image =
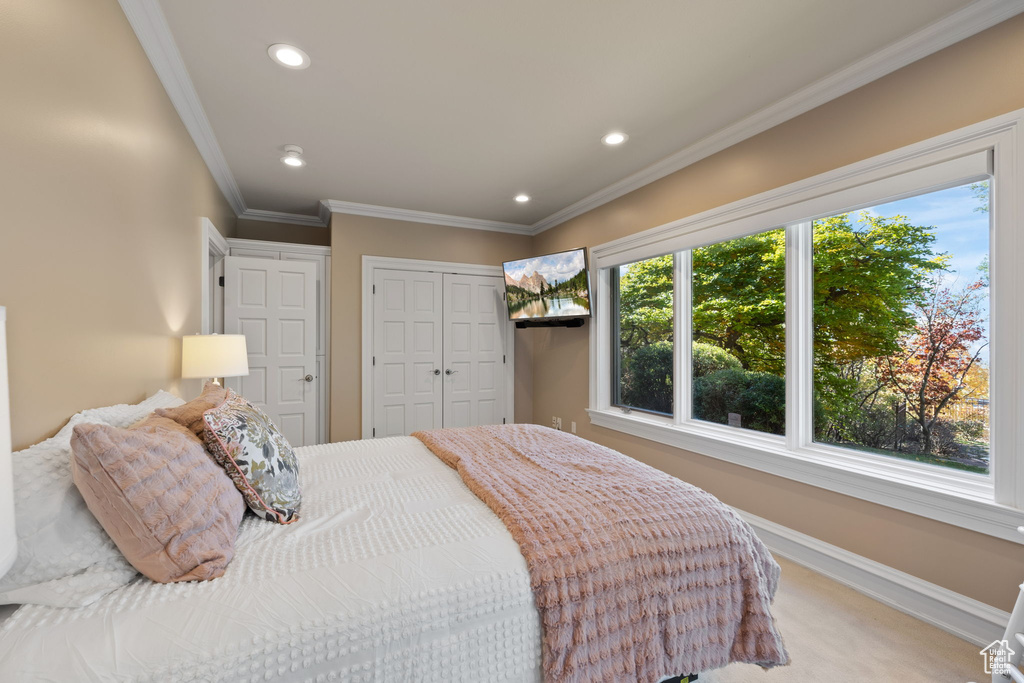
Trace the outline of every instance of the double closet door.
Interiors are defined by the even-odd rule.
[[[376,269],[373,278],[372,437],[407,435],[418,430],[512,422],[507,398],[508,322],[504,300],[504,283],[501,277]]]

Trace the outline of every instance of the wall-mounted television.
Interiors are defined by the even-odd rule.
[[[531,258],[503,263],[507,305],[510,319],[516,321],[568,319],[591,317],[591,297],[585,247]]]

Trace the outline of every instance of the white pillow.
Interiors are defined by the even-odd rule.
[[[53,438],[70,439],[74,426],[81,423],[104,424],[122,428],[127,427],[143,419],[158,408],[176,407],[186,403],[182,399],[165,391],[161,390],[152,396],[137,404],[120,404],[99,408],[87,409],[73,416],[68,422]]]
[[[15,512],[18,541],[18,556],[10,571],[0,579],[0,604],[38,604],[59,607],[84,606],[131,581],[137,574],[88,509],[73,482],[70,469],[70,441],[73,427],[81,422],[126,427],[142,419],[157,408],[167,408],[182,405],[184,401],[166,392],[161,391],[137,405],[122,404],[83,411],[76,415],[53,437],[12,455],[15,495]]]

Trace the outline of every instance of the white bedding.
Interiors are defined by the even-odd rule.
[[[156,584],[141,578],[84,608],[64,609],[31,605],[20,608],[0,629],[0,681],[374,681],[540,681],[540,627],[524,558],[499,519],[465,487],[459,476],[412,437],[402,437],[298,448],[303,496],[302,520],[286,527],[249,516],[242,523],[234,560],[222,578],[205,583]]]

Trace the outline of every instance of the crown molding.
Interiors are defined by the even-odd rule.
[[[531,234],[532,226],[332,200],[322,200],[317,216],[312,216],[248,208],[215,136],[157,0],[118,0],[122,9],[182,121],[193,140],[219,188],[238,218],[243,219],[323,227],[329,226],[330,214],[334,212],[482,230]]]
[[[322,200],[318,206],[318,212],[320,220],[325,226],[330,227],[331,214],[332,214],[328,201]]]
[[[120,5],[170,99],[222,193],[236,214],[240,215],[247,210],[243,197],[219,145],[175,43],[166,20],[157,0],[119,0]]]
[[[239,219],[292,224],[324,228],[329,224],[319,215],[314,216],[282,212],[254,209],[247,208],[241,213],[236,216]]]
[[[533,224],[531,234],[538,234],[613,200],[841,96],[1024,11],[1024,0],[979,0],[970,5],[872,54],[683,149],[650,166],[620,180]]]
[[[518,224],[333,200],[322,200],[318,216],[249,209],[216,139],[157,0],[119,0],[120,5],[179,115],[221,191],[238,218],[323,227],[329,225],[331,212],[517,234],[536,235],[799,115],[1024,11],[1024,0],[980,0],[885,48],[693,144],[570,205],[531,225]]]
[[[322,200],[321,205],[327,207],[329,212],[373,217],[454,227],[529,235],[533,234],[533,227],[528,225],[426,212],[335,200]]]

